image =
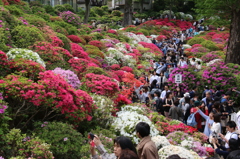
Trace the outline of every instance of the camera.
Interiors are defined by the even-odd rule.
[[[214,131],[212,134],[212,137],[215,138],[219,138],[218,134]]]

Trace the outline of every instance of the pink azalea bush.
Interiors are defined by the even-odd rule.
[[[71,47],[71,51],[73,56],[76,57],[80,58],[89,59],[89,57],[87,53],[85,52],[81,46],[75,43],[70,43]]]
[[[206,63],[210,62],[210,61],[215,59],[219,59],[219,56],[215,54],[214,55],[211,51],[210,53],[208,53],[202,56],[201,59],[204,63]]]
[[[216,86],[221,85],[222,90],[225,92],[229,90],[235,86],[236,80],[233,73],[235,71],[231,68],[227,67],[225,63],[221,62],[216,62],[218,63],[215,63],[205,69],[202,74],[202,78],[201,83],[202,81],[203,85],[207,85],[213,87],[210,89],[215,89]]]
[[[115,95],[119,90],[119,88],[116,82],[111,78],[107,77],[103,75],[99,75],[91,73],[85,75],[86,80],[82,83],[86,85],[88,91],[94,93],[98,94],[99,95],[103,95],[111,97]]]
[[[80,81],[75,73],[70,70],[66,70],[59,68],[55,68],[53,71],[54,73],[59,75],[65,79],[68,84],[70,84],[73,88],[78,89],[80,86]]]
[[[195,72],[193,67],[186,65],[183,67],[179,68],[175,68],[171,73],[169,77],[168,81],[170,88],[171,91],[176,91],[177,85],[176,83],[175,85],[175,75],[177,74],[181,74],[182,76],[182,80],[183,82],[179,85],[182,91],[184,92],[188,92],[196,85],[200,85],[200,76],[199,78],[196,72]]]
[[[125,66],[120,69],[127,72],[133,73],[133,69],[131,67]]]

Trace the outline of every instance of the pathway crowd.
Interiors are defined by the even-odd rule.
[[[173,32],[170,38],[163,39],[159,41],[153,38],[152,43],[156,45],[165,55],[158,61],[152,61],[151,64],[153,69],[146,73],[142,73],[141,77],[135,77],[143,81],[144,85],[137,87],[132,95],[132,103],[139,102],[144,103],[160,114],[166,117],[181,121],[188,125],[196,128],[210,138],[208,142],[209,142],[216,151],[214,152],[225,159],[240,159],[239,139],[238,130],[240,130],[240,112],[237,113],[234,109],[235,103],[231,98],[233,92],[240,93],[236,90],[225,92],[221,92],[221,85],[217,86],[215,89],[210,85],[204,87],[204,90],[200,90],[199,86],[194,86],[190,92],[183,92],[180,86],[177,87],[176,91],[170,90],[167,80],[173,69],[177,67],[184,67],[186,64],[195,67],[195,71],[199,71],[201,68],[201,63],[193,58],[190,62],[184,51],[183,42],[187,37],[191,37],[197,35],[199,31],[203,31],[204,29],[201,24],[202,20],[199,22],[194,22],[193,26],[186,30],[179,32]],[[112,154],[107,153],[96,134],[93,141],[102,159],[157,159],[159,158],[156,146],[149,135],[150,135],[150,127],[147,123],[141,122],[136,125],[136,134],[140,139],[140,143],[138,144],[136,150],[130,138],[124,137],[117,137],[114,141],[114,153]],[[99,158],[95,150],[94,145],[91,148],[91,153],[94,159]],[[173,155],[168,157],[168,159],[180,159],[179,155]],[[207,25],[204,30],[209,29]]]

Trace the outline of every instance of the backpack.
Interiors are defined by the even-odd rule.
[[[198,124],[197,123],[195,119],[195,114],[197,113],[193,113],[188,117],[187,121],[187,125],[193,127],[194,127]]]
[[[238,144],[238,148],[240,148],[240,134],[236,132],[233,132],[230,137],[231,140],[232,135],[235,134],[238,136],[238,140],[237,138]]]

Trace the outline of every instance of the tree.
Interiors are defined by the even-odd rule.
[[[133,8],[133,0],[126,0],[125,2],[124,11],[123,26],[131,25],[132,23],[133,11],[132,6]]]
[[[89,16],[90,12],[90,0],[85,0],[85,7],[86,7],[84,19],[84,20],[85,25],[88,21]]]
[[[196,7],[197,7],[196,11],[202,15],[207,17],[214,16],[218,16],[221,18],[226,18],[230,20],[230,36],[228,41],[228,45],[225,62],[228,63],[233,63],[240,64],[240,5],[239,0],[200,0],[202,1],[196,0]]]

